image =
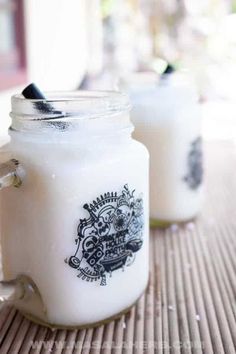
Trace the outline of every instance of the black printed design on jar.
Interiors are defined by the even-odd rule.
[[[124,271],[126,266],[131,266],[135,259],[136,254],[141,248],[143,244],[143,229],[144,225],[143,212],[143,201],[141,197],[135,198],[135,190],[130,191],[128,185],[125,185],[120,194],[116,192],[108,192],[102,195],[92,202],[83,206],[89,213],[89,217],[80,220],[77,231],[76,246],[76,251],[74,255],[70,257],[68,263],[70,267],[75,268],[78,272],[78,277],[89,282],[100,281],[100,285],[107,285],[107,275],[112,276],[112,273],[120,269]]]
[[[201,185],[203,177],[203,160],[202,145],[202,141],[201,137],[196,138],[191,144],[191,147],[188,155],[187,162],[187,167],[188,171],[184,179],[190,189],[195,190]]]

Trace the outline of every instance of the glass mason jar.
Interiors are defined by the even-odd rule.
[[[180,73],[164,74],[156,83],[153,75],[148,77],[138,73],[139,78],[123,85],[124,90],[129,92],[133,108],[131,112],[131,119],[135,127],[134,138],[146,145],[150,154],[150,214],[152,226],[167,226],[173,223],[185,222],[192,219],[199,213],[202,202],[202,179],[203,175],[202,158],[201,117],[197,94],[194,85],[186,74]],[[142,85],[142,77],[147,78]]]
[[[15,306],[28,317],[40,323],[54,327],[74,328],[95,325],[122,313],[131,307],[144,291],[148,281],[148,235],[149,231],[148,188],[148,152],[144,146],[130,137],[133,128],[129,118],[129,103],[126,96],[116,92],[85,92],[81,91],[68,93],[49,93],[46,100],[29,100],[20,95],[12,96],[12,124],[9,131],[11,142],[3,148],[1,152],[9,155],[10,160],[1,166],[0,173],[2,187],[12,184],[11,188],[4,188],[1,195],[2,203],[2,239],[4,283],[13,289],[12,298]]]

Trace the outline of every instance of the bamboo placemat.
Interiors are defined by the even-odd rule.
[[[166,230],[156,230],[151,232],[150,260],[150,281],[147,290],[138,303],[130,312],[119,319],[103,326],[93,329],[74,331],[57,330],[53,331],[32,323],[25,318],[12,308],[3,308],[0,313],[0,353],[68,353],[157,353],[203,353],[210,354],[235,353],[236,339],[236,235],[236,148],[233,144],[227,143],[216,144],[211,143],[207,145],[206,164],[207,168],[206,187],[206,201],[202,214],[195,223],[189,223],[181,227],[174,225]]]

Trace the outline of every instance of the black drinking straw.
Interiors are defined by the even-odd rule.
[[[22,94],[25,98],[32,99],[46,99],[42,92],[39,89],[34,83],[30,83],[22,92]]]
[[[168,63],[167,67],[166,68],[162,74],[163,75],[170,74],[174,72],[175,70],[175,69],[172,65]]]
[[[41,118],[36,119],[38,120],[44,121],[51,120],[61,118],[66,118],[64,117],[69,116],[64,112],[55,110],[53,106],[53,105],[46,101],[47,99],[46,98],[39,88],[33,83],[31,83],[22,91],[22,95],[27,99],[29,99],[40,100],[32,103],[37,111],[43,114],[53,114],[53,116]],[[70,124],[67,122],[57,121],[59,122],[48,122],[48,124],[52,125],[57,129],[62,130],[66,130]]]
[[[57,115],[52,117],[47,117],[39,119],[40,120],[48,120],[61,118],[66,116],[66,114],[60,111],[55,110],[53,106],[50,103],[46,102],[46,97],[44,95],[38,87],[33,83],[31,83],[22,91],[22,95],[27,99],[32,99],[39,100],[37,103],[37,101],[33,102],[35,109],[42,113],[46,114],[48,113]],[[45,102],[41,101],[41,100],[45,100]]]

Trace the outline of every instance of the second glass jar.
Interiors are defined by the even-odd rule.
[[[202,184],[203,172],[202,159],[201,117],[197,94],[193,84],[186,74],[176,73],[163,75],[158,81],[155,75],[136,74],[137,78],[126,79],[120,87],[129,92],[133,106],[131,117],[135,130],[133,134],[134,138],[146,145],[150,154],[150,214],[152,226],[167,226],[173,223],[185,222],[194,218],[200,212],[202,201]]]

